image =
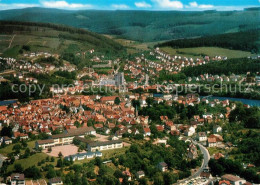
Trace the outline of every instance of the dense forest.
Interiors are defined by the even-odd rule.
[[[206,74],[206,73],[214,75],[219,75],[223,74],[228,75],[233,73],[236,74],[245,74],[248,72],[254,73],[259,72],[260,68],[260,59],[259,59],[239,58],[237,59],[230,59],[223,61],[219,61],[211,62],[205,65],[203,65],[192,67],[188,67],[183,70],[183,73],[187,76],[198,76],[202,74]]]
[[[155,47],[162,47],[169,46],[173,48],[182,48],[201,47],[207,46],[214,47],[219,47],[231,49],[249,51],[253,53],[256,53],[260,51],[260,46],[258,41],[259,41],[260,30],[258,29],[259,30],[254,30],[241,32],[224,34],[209,36],[191,39],[183,39],[175,40],[159,44]]]
[[[148,42],[161,41],[176,39],[197,37],[221,34],[225,33],[234,32],[245,31],[259,28],[259,9],[249,9],[242,11],[171,11],[106,11],[84,10],[74,11],[40,8],[28,8],[24,9],[0,11],[0,20],[7,20],[41,22],[62,24],[85,29],[98,33],[116,35],[120,37],[128,39]]]

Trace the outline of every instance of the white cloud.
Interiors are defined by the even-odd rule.
[[[197,2],[190,2],[189,5],[191,7],[198,7],[198,6]]]
[[[130,7],[124,4],[112,4],[111,6],[116,9],[127,9]]]
[[[71,3],[69,3],[65,1],[41,1],[41,3],[43,7],[52,8],[60,8],[73,9],[88,8],[92,8],[92,5],[88,4]]]
[[[171,9],[182,9],[183,7],[183,6],[182,2],[178,1],[164,0],[153,0],[160,8]]]
[[[199,5],[197,2],[193,1],[195,2],[190,2],[189,5],[185,6],[187,8],[192,8],[207,9],[211,9],[215,7],[213,5],[201,4]]]
[[[153,7],[149,4],[143,1],[144,2],[135,2],[135,6],[139,8],[149,8]]]
[[[8,4],[0,3],[0,10],[16,9],[26,8],[33,7],[38,7],[41,5],[37,4],[33,4],[19,3],[14,3]]]

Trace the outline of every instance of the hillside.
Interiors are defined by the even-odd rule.
[[[99,52],[116,55],[122,55],[125,51],[124,47],[118,43],[113,41],[113,40],[98,34],[87,31],[82,29],[78,29],[66,26],[46,23],[19,22],[9,21],[0,21],[0,53],[3,53],[4,56],[14,56],[18,55],[20,48],[25,45],[30,47],[30,52],[50,52],[54,53],[61,54],[65,51],[68,53],[84,52],[90,49],[94,49]]]
[[[253,53],[256,53],[260,51],[260,31],[259,29],[257,30],[253,30],[241,32],[224,34],[203,37],[199,38],[187,39],[180,39],[167,42],[160,44],[159,44],[155,47],[163,47],[182,48],[203,47],[219,47],[238,50],[249,51]]]
[[[125,39],[150,42],[186,38],[205,36],[243,31],[255,29],[259,28],[260,22],[259,17],[260,9],[247,9],[243,11],[212,11],[196,12],[174,11],[107,11],[85,10],[73,11],[52,9],[36,8],[27,8],[25,9],[0,11],[0,20],[32,21],[33,22],[47,22],[64,24],[79,28],[84,28],[98,33],[114,35]]]
[[[202,74],[206,74],[219,75],[223,74],[228,75],[233,73],[238,75],[239,74],[245,74],[250,71],[251,73],[255,73],[259,72],[260,66],[260,59],[254,59],[254,60],[246,58],[240,58],[236,59],[231,59],[224,61],[212,62],[205,65],[201,65],[193,67],[186,67],[183,71],[184,74],[188,76],[198,76]]]

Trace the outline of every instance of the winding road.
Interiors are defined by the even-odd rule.
[[[198,145],[203,155],[203,161],[201,167],[191,176],[178,182],[178,184],[181,183],[185,183],[183,182],[188,181],[199,176],[200,176],[200,174],[203,170],[204,168],[208,167],[208,163],[210,159],[210,156],[208,151],[207,148],[206,148],[202,145],[193,140],[192,142],[196,145]]]

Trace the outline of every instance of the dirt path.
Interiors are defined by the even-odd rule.
[[[10,48],[14,39],[16,35],[13,35],[13,36],[9,44],[8,48]]]

